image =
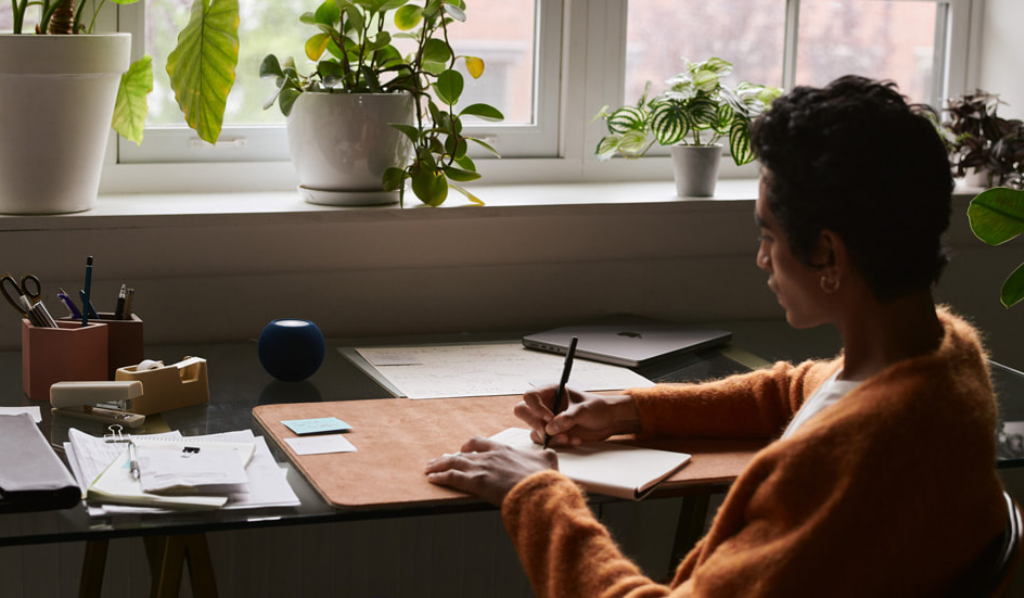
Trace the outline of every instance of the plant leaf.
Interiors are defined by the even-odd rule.
[[[439,99],[443,102],[449,105],[453,105],[458,102],[464,87],[464,79],[461,73],[453,69],[448,69],[440,74],[437,81],[434,85],[435,90]]]
[[[968,208],[968,215],[972,231],[982,241],[991,245],[998,245],[1014,238],[1024,232],[1024,191],[1000,187],[987,190],[981,193],[972,200]]]
[[[752,162],[756,157],[751,146],[749,123],[747,119],[740,118],[735,120],[730,128],[729,135],[730,152],[735,163],[739,166]]]
[[[464,11],[460,8],[452,4],[447,3],[443,4],[444,11],[457,21],[462,22],[466,22],[467,17]]]
[[[616,135],[610,135],[601,139],[595,152],[599,161],[605,161],[611,158],[618,150],[619,145],[621,141],[621,137]]]
[[[418,142],[420,137],[420,131],[417,127],[400,123],[389,123],[389,126],[401,132],[414,143]]]
[[[395,11],[394,20],[396,26],[402,31],[410,31],[419,25],[423,18],[423,9],[418,6],[408,4]]]
[[[690,130],[692,126],[691,117],[684,102],[674,101],[666,101],[656,104],[651,113],[651,130],[656,141],[662,145],[671,145],[681,142]]]
[[[643,130],[648,116],[644,110],[638,107],[630,106],[625,106],[611,113],[607,118],[607,127],[609,131],[614,134],[623,134],[632,130]]]
[[[153,90],[152,58],[147,55],[131,64],[128,71],[122,74],[114,108],[112,126],[120,135],[140,145],[143,138],[146,117],[148,113],[147,95]]]
[[[464,56],[467,72],[475,79],[480,78],[483,74],[485,68],[485,64],[483,60],[477,57],[471,56]],[[446,4],[445,7],[450,6]]]
[[[502,121],[504,118],[503,114],[497,109],[487,104],[480,103],[476,103],[467,106],[459,112],[459,117],[471,115],[492,122]]]
[[[423,62],[430,62],[446,64],[452,59],[452,52],[448,45],[444,40],[436,38],[431,38],[424,43],[423,50]]]
[[[424,203],[435,207],[441,205],[447,197],[448,191],[448,186],[447,179],[444,174],[438,171],[425,168],[415,175],[412,176],[412,189],[416,196]]]
[[[318,33],[307,40],[304,48],[307,58],[313,61],[318,61],[326,50],[331,39],[330,35],[323,33]]]
[[[397,167],[390,167],[385,170],[382,180],[382,188],[386,191],[393,191],[399,189],[404,182],[405,170]]]
[[[450,183],[450,186],[458,191],[465,196],[468,200],[477,205],[486,205],[483,201],[463,187],[454,183]]]
[[[260,66],[259,73],[260,78],[264,78],[273,77],[277,78],[284,77],[284,72],[276,55],[270,54],[265,57]]]
[[[472,181],[481,178],[480,174],[476,172],[452,167],[445,167],[443,170],[446,176],[451,180],[462,182]]]
[[[1024,299],[1024,263],[1016,268],[1004,282],[1001,289],[1000,300],[1005,307],[1009,308]]]
[[[190,21],[179,34],[177,47],[168,55],[167,69],[176,100],[185,117],[187,123],[205,142],[215,143],[221,131],[227,98],[235,79],[235,68],[238,61],[239,39],[238,35],[239,17],[238,0],[194,0]]]

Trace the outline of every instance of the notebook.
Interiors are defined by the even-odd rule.
[[[728,343],[732,337],[731,332],[721,330],[703,329],[694,326],[629,315],[616,315],[587,323],[566,326],[524,336],[521,343],[528,348],[564,354],[572,337],[578,337],[576,357],[627,367],[640,367],[658,360],[677,356],[684,353]]]
[[[632,500],[640,500],[648,495],[655,487],[689,462],[692,457],[688,454],[607,442],[589,442],[576,447],[556,447],[559,470],[590,492]],[[541,446],[531,441],[529,429],[509,428],[491,437],[491,439],[514,448],[533,451],[543,450]]]

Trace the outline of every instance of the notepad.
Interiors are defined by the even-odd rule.
[[[559,470],[590,492],[639,501],[646,496],[661,482],[683,467],[692,457],[688,454],[609,442],[591,442],[575,447],[559,447],[555,449],[558,456]],[[495,441],[518,449],[541,451],[542,447],[531,440],[529,430],[518,428],[509,428],[491,437]]]

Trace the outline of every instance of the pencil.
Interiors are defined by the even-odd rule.
[[[557,416],[560,411],[562,399],[565,392],[565,388],[570,376],[574,360],[578,339],[577,337],[573,337],[570,342],[564,363],[562,375],[553,400],[552,409],[552,413]],[[551,439],[549,434],[545,433],[543,447],[547,449]]]

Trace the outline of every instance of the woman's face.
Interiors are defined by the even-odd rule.
[[[780,304],[785,310],[788,323],[795,328],[810,328],[825,322],[825,316],[821,300],[824,294],[820,285],[821,274],[819,270],[805,266],[791,251],[787,237],[779,226],[767,203],[765,182],[762,178],[755,208],[755,219],[760,231],[760,242],[757,254],[757,266],[769,274],[768,286],[775,293]]]

